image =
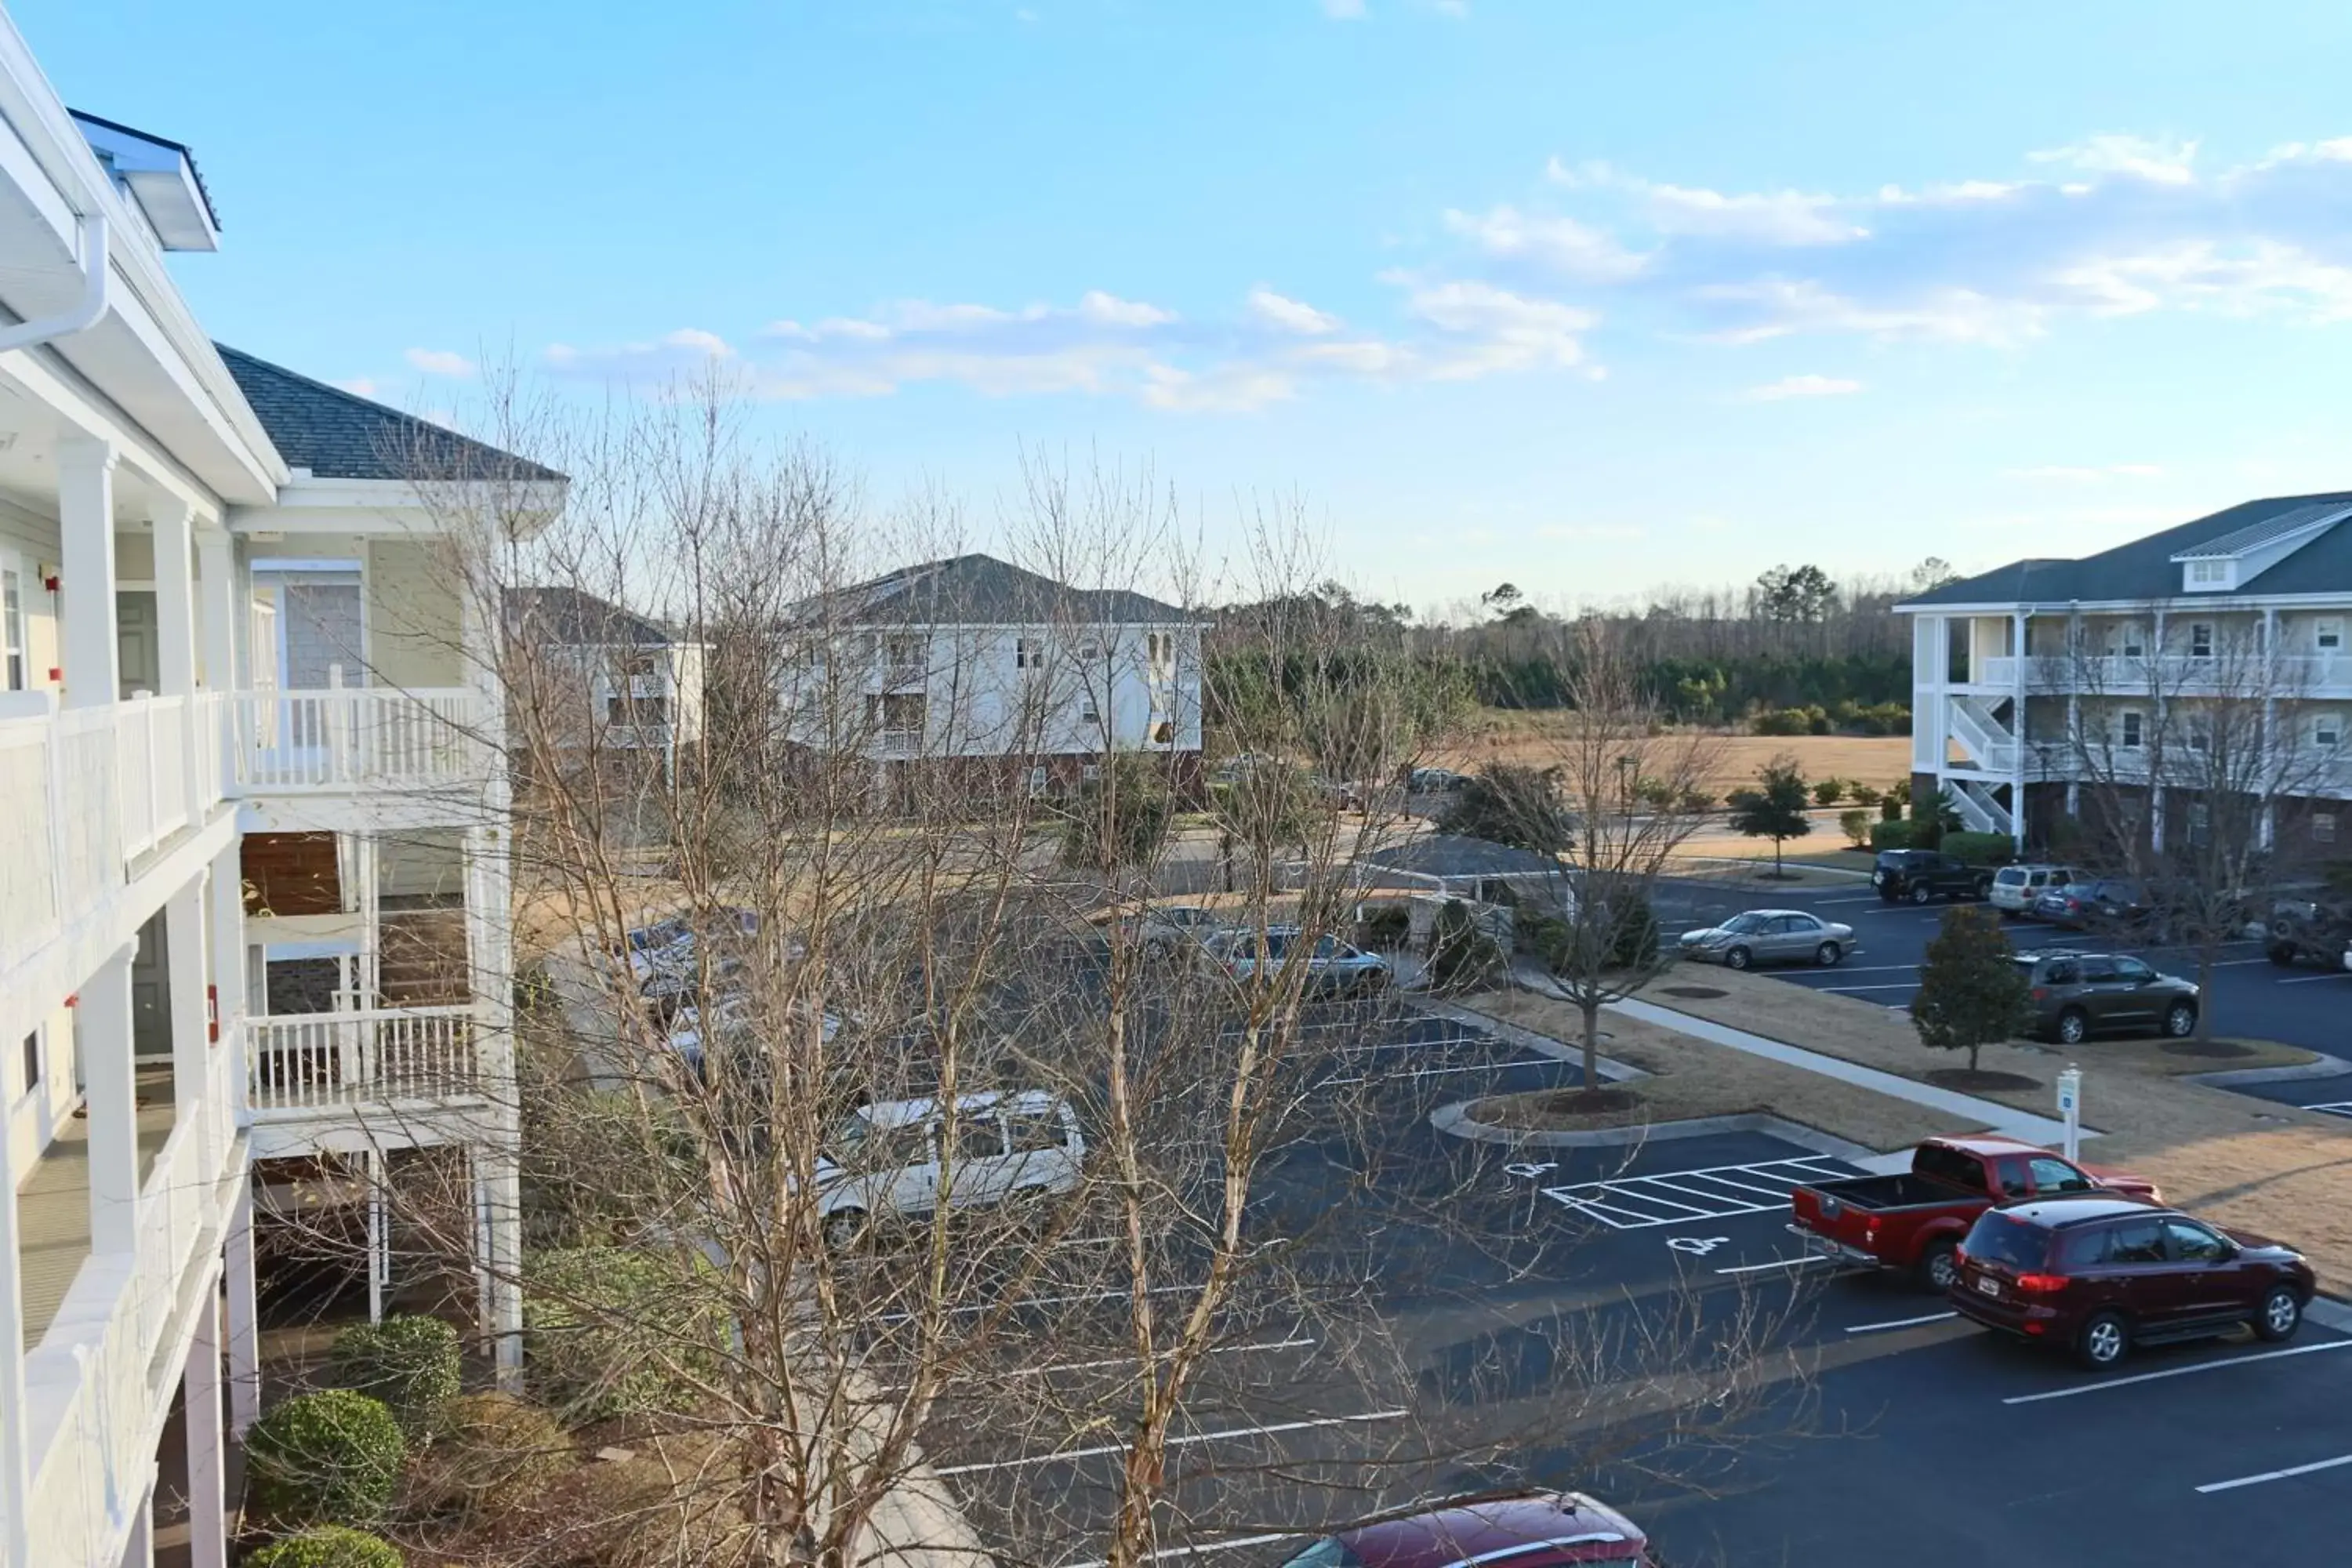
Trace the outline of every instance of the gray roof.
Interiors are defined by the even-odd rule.
[[[511,624],[545,642],[566,646],[667,646],[675,640],[672,632],[659,621],[639,615],[584,591],[564,586],[519,586],[506,589],[504,602]]]
[[[1181,608],[1126,589],[1077,589],[983,553],[973,553],[908,566],[843,590],[833,596],[838,618],[853,624],[947,625],[1045,625],[1066,623],[1087,626],[1182,624],[1196,618]]]
[[[2325,522],[2338,521],[2351,509],[2338,501],[2321,501],[2291,509],[2175,553],[2174,561],[2234,558]]]
[[[1561,874],[1565,868],[1560,861],[1521,848],[1461,835],[1434,832],[1418,835],[1368,853],[1361,858],[1367,865],[1442,878],[1501,877]]]
[[[2179,555],[2216,549],[2226,542],[2252,538],[2263,542],[2308,525],[2326,509],[2352,509],[2352,491],[2251,500],[2090,556],[2074,559],[2022,559],[1987,573],[1947,584],[1906,600],[1898,608],[1989,604],[2063,604],[2073,601],[2126,602],[2185,597]],[[2228,589],[2192,595],[2201,600],[2289,594],[2352,594],[2352,527],[2339,522],[2264,570]],[[2233,543],[2230,554],[2257,545]]]
[[[275,447],[289,467],[308,469],[314,477],[359,479],[497,479],[513,481],[563,480],[564,475],[434,424],[217,343],[215,347]]]

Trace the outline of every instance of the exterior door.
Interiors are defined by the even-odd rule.
[[[155,693],[161,687],[156,599],[153,590],[125,590],[117,592],[118,656],[119,700],[127,700],[139,692]]]
[[[167,994],[168,956],[164,917],[160,910],[141,927],[131,968],[132,1048],[135,1058],[169,1057],[172,1052]]]
[[[365,671],[362,658],[362,606],[360,584],[355,574],[293,576],[281,584],[284,685],[295,690],[323,690],[338,680],[346,687],[365,684]]]
[[[2226,1315],[2242,1309],[2246,1304],[2236,1299],[2241,1281],[2231,1267],[2232,1247],[2220,1235],[2196,1221],[2168,1216],[2164,1222],[2166,1247],[2175,1268],[2180,1315],[2189,1318],[2208,1318]]]
[[[2175,1268],[2168,1259],[2161,1219],[2154,1215],[2118,1221],[2109,1232],[2106,1262],[2122,1307],[2137,1321],[2155,1326],[2168,1325],[2180,1318],[2184,1304]]]
[[[2093,955],[2080,961],[2084,1005],[2095,1022],[2103,1026],[2127,1025],[2137,1021],[2131,989],[2123,984],[2112,959]]]

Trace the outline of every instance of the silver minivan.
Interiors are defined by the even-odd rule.
[[[1078,1184],[1087,1148],[1075,1110],[1066,1100],[1045,1090],[966,1094],[949,1106],[930,1099],[868,1104],[841,1121],[825,1141],[816,1170],[825,1237],[840,1247],[855,1241],[872,1221],[886,1216],[919,1217],[945,1207],[973,1208],[1073,1191]],[[954,1123],[957,1156],[953,1177],[942,1184],[941,1149],[950,1120]]]
[[[2005,919],[2018,919],[2031,910],[2036,900],[2043,893],[2075,881],[2077,874],[2072,868],[2045,864],[2021,864],[2002,868],[1994,877],[1988,896]]]

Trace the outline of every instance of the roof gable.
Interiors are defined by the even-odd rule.
[[[517,632],[561,646],[666,646],[676,640],[670,631],[658,622],[583,591],[565,586],[518,586],[507,589],[504,601],[509,620]]]
[[[830,595],[839,618],[849,623],[922,625],[1043,625],[1070,621],[1092,626],[1184,624],[1195,618],[1182,608],[1127,589],[1078,589],[983,553],[976,552],[903,568]]]
[[[496,447],[216,342],[216,349],[276,448],[289,467],[307,469],[315,478],[378,480],[490,479],[561,482],[566,476]]]

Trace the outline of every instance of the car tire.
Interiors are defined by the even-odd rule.
[[[2299,1328],[2303,1313],[2303,1300],[2291,1288],[2282,1285],[2273,1288],[2264,1297],[2251,1324],[2255,1334],[2264,1342],[2278,1342],[2290,1339]]]
[[[823,1237],[828,1249],[837,1253],[847,1252],[858,1245],[867,1230],[867,1216],[862,1210],[844,1208],[835,1210],[825,1215],[823,1221]]]
[[[2087,1015],[2080,1007],[2066,1007],[2059,1016],[2052,1036],[2058,1043],[2069,1045],[2081,1044],[2089,1035],[2089,1024]]]
[[[1752,960],[1752,955],[1749,950],[1744,946],[1734,946],[1726,952],[1723,957],[1724,965],[1730,970],[1744,971],[1749,969]]]
[[[1934,896],[1931,889],[1923,884],[1912,888],[1909,892],[1909,901],[1916,906],[1927,906]]]
[[[1817,948],[1814,956],[1817,965],[1823,967],[1833,967],[1843,960],[1843,952],[1841,944],[1833,940],[1822,942]]]
[[[2294,947],[2285,944],[2273,944],[2266,949],[2265,955],[2272,964],[2281,967],[2293,967],[2295,963],[2296,955]]]
[[[1925,1289],[1940,1294],[1949,1290],[1958,1277],[1958,1251],[1956,1243],[1948,1238],[1930,1243],[1918,1258],[1915,1271],[1917,1283]]]
[[[2102,1310],[2084,1323],[2076,1337],[2074,1351],[2077,1361],[2085,1367],[2096,1371],[2113,1370],[2129,1352],[2131,1334],[2129,1323],[2119,1312]]]
[[[2165,1014],[2162,1023],[2163,1033],[2168,1037],[2176,1039],[2187,1038],[2194,1033],[2197,1026],[2197,1008],[2186,1001],[2175,1003]]]

